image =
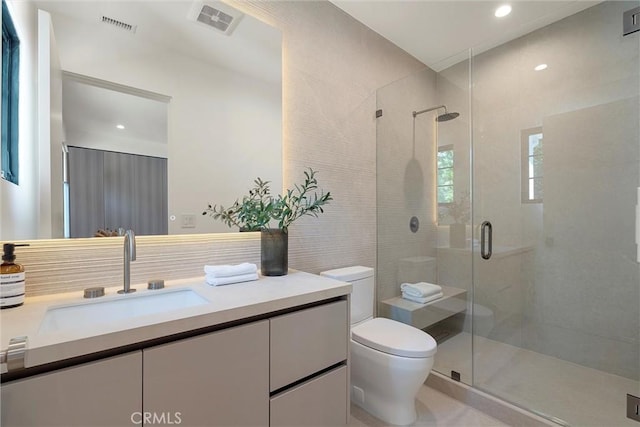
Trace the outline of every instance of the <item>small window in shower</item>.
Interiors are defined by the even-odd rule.
[[[453,203],[454,199],[454,189],[453,185],[454,181],[454,158],[453,145],[446,145],[438,148],[437,161],[437,198],[439,206],[440,205]]]
[[[543,199],[543,135],[541,127],[522,130],[521,138],[521,149],[522,165],[521,169],[522,183],[522,203],[542,203]]]

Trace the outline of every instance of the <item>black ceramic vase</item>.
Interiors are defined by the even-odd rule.
[[[288,233],[280,229],[263,229],[261,232],[261,274],[264,276],[282,276],[288,274]]]

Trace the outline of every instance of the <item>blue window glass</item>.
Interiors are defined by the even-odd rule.
[[[2,112],[1,119],[1,177],[18,185],[18,126],[19,70],[19,46],[20,42],[6,4],[3,0],[2,5],[2,102],[1,108]]]

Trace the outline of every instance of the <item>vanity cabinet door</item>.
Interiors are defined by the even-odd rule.
[[[348,354],[349,327],[347,302],[343,300],[278,316],[271,319],[271,356],[270,360],[271,372],[271,391],[275,391],[299,380],[314,374],[333,365],[347,360]]]
[[[348,387],[347,374],[347,367],[343,365],[324,374],[306,381],[271,398],[270,427],[278,427],[293,426],[297,427],[306,426],[344,426],[349,418],[347,406],[348,402],[347,391]]]
[[[119,426],[132,425],[141,416],[142,406],[142,351],[130,353],[26,378],[3,384],[0,388],[1,396],[1,426]]]
[[[245,426],[256,425],[265,426],[269,417],[269,321],[265,320],[186,339],[144,350],[144,361],[143,406],[145,415],[170,420],[182,426]]]

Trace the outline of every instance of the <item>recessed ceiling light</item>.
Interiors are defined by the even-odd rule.
[[[540,64],[535,67],[534,70],[537,71],[545,70],[548,67],[547,64],[543,64],[545,63],[541,64]]]
[[[125,126],[121,124],[117,124],[116,127],[117,129],[124,130],[125,128]]]
[[[510,13],[512,9],[510,5],[502,5],[496,9],[494,15],[499,18],[506,16]]]

